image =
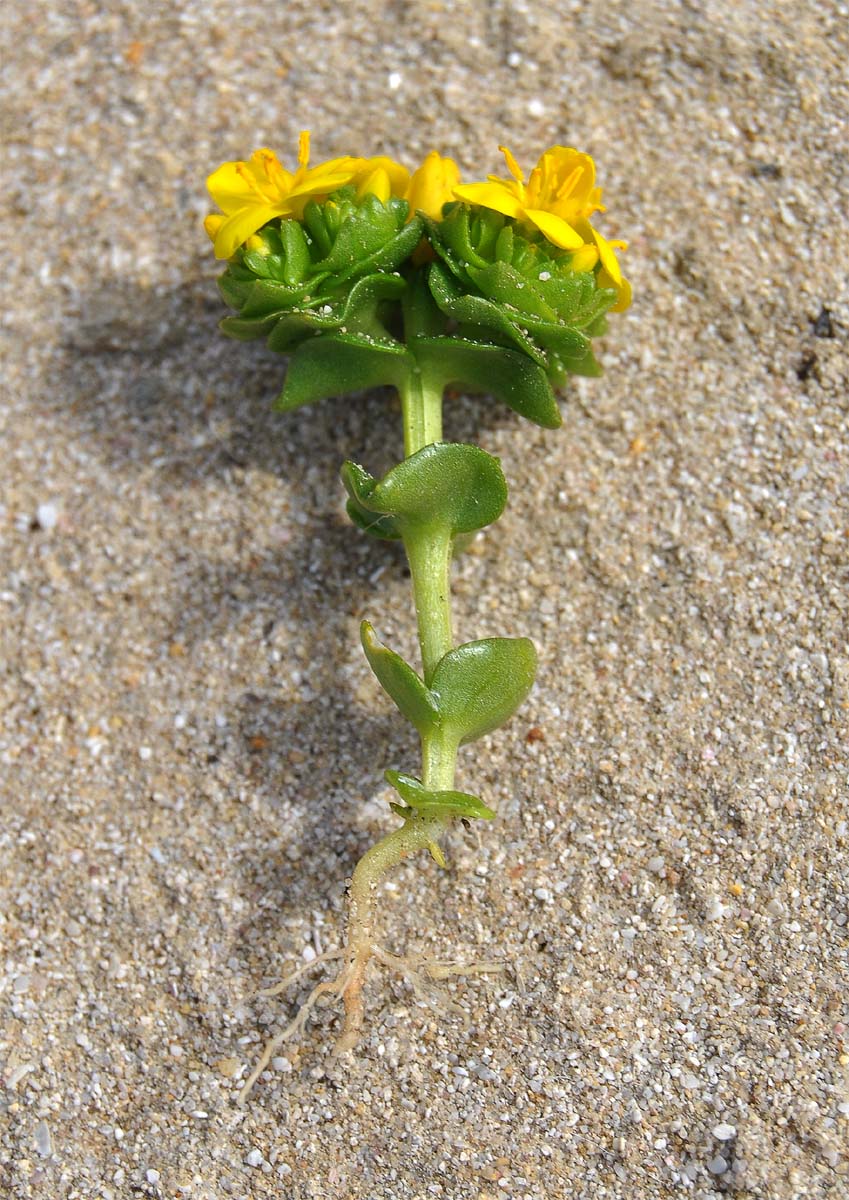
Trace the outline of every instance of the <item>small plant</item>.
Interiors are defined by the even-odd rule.
[[[496,816],[480,797],[454,788],[458,748],[501,726],[525,699],[535,678],[536,654],[528,638],[498,637],[454,645],[450,601],[450,567],[457,545],[500,517],[508,493],[499,461],[475,445],[443,442],[441,405],[448,385],[491,395],[540,426],[556,429],[562,421],[553,390],[571,374],[599,375],[591,340],[606,330],[606,313],[626,309],[631,296],[614,251],[625,243],[606,241],[589,221],[603,207],[590,156],[558,145],[544,153],[527,181],[512,155],[502,147],[510,177],[463,185],[456,163],[431,152],[413,174],[391,159],[346,157],[309,167],[309,134],[303,133],[295,172],[288,172],[270,150],[260,149],[246,162],[225,162],[207,181],[220,210],[204,222],[218,257],[229,261],[218,285],[234,313],[220,323],[225,335],[244,340],[265,338],[270,348],[291,356],[277,408],[287,412],[329,396],[389,384],[399,390],[403,418],[404,459],[379,480],[353,461],[341,468],[351,522],[374,538],[402,541],[409,562],[421,653],[419,670],[381,642],[369,621],[362,624],[362,648],[377,679],[421,738],[422,762],[418,774],[387,770],[385,777],[398,796],[390,807],[401,823],[367,851],[353,872],[346,946],[319,958],[343,960],[338,977],[319,983],[291,1025],[270,1043],[242,1093],[246,1093],[281,1041],[299,1028],[320,994],[330,992],[344,999],[345,1025],[336,1049],[352,1049],[364,1024],[363,983],[372,958],[403,970],[418,984],[422,976],[407,961],[388,954],[374,940],[373,921],[378,882],[399,861],[424,849],[445,867],[440,841],[453,823]],[[430,977],[487,968],[487,963],[463,968],[425,964]],[[281,992],[293,977],[265,994]]]

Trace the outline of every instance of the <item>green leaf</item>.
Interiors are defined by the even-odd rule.
[[[334,332],[360,334],[375,344],[392,347],[400,345],[388,333],[379,320],[378,311],[384,300],[397,298],[406,288],[406,281],[398,275],[376,273],[357,280],[351,287],[340,294],[322,290],[317,286],[325,277],[316,277],[317,294],[310,297],[305,296],[290,308],[276,314],[276,323],[268,337],[268,347],[277,352],[288,353],[297,345],[317,334]],[[336,281],[329,279],[325,281],[327,288]],[[353,386],[342,390],[355,390]]]
[[[523,353],[488,343],[450,337],[416,339],[411,348],[425,375],[442,388],[450,384],[467,387],[476,392],[490,394],[524,417],[545,428],[559,428],[562,419],[546,372]]]
[[[470,742],[499,727],[514,713],[530,692],[536,672],[537,658],[533,643],[527,638],[489,638],[464,644],[447,653],[436,666],[430,685],[438,705],[442,728],[452,733],[460,743]]]
[[[480,529],[498,519],[506,505],[507,489],[499,461],[475,445],[435,443],[421,449],[394,468],[375,485],[368,498],[368,503],[377,511],[396,516],[403,531],[443,526],[451,535]]]
[[[498,261],[481,268],[469,264],[467,271],[470,277],[484,294],[490,299],[502,304],[510,305],[523,315],[532,315],[551,323],[556,322],[558,315],[554,308],[547,304],[530,281],[525,278],[511,265],[505,262]]]
[[[225,303],[230,307],[239,311],[254,281],[254,276],[236,263],[232,263],[219,277],[217,281],[218,290]]]
[[[283,273],[284,282],[293,287],[298,285],[307,273],[311,265],[311,259],[309,248],[304,229],[300,222],[292,220],[285,220],[280,223],[279,234],[285,257],[285,263]]]
[[[544,352],[517,322],[520,314],[510,314],[500,305],[487,299],[464,292],[453,280],[441,264],[433,263],[429,275],[429,284],[435,300],[441,309],[461,324],[477,331],[483,329],[499,335],[515,345],[529,357],[543,367],[547,367],[547,358]]]
[[[355,525],[368,534],[382,540],[399,540],[403,535],[396,519],[386,514],[381,514],[369,507],[368,501],[376,482],[372,476],[360,466],[347,460],[343,465],[340,474],[349,497],[346,507],[349,517]]]
[[[264,317],[285,312],[300,305],[307,289],[307,285],[301,284],[295,287],[289,287],[284,283],[266,278],[256,278],[241,308],[241,316],[245,318]]]
[[[279,411],[288,411],[322,399],[386,384],[397,386],[404,380],[414,364],[407,350],[399,344],[376,344],[360,336],[337,333],[331,333],[302,342],[291,357],[283,390],[274,407]]]
[[[239,317],[225,317],[219,323],[219,329],[227,336],[240,341],[252,341],[266,336],[274,326],[276,318],[272,316],[264,319],[255,319],[245,320]]]
[[[477,797],[471,794],[452,790],[433,791],[426,788],[418,779],[392,770],[387,770],[384,777],[398,793],[410,808],[424,815],[449,815],[470,818],[493,819],[496,814]]]
[[[374,674],[401,712],[423,736],[434,729],[438,716],[435,700],[417,673],[396,653],[378,641],[373,628],[368,621],[363,621],[361,628],[361,639],[364,651]]]
[[[315,269],[330,272],[341,285],[351,278],[375,272],[390,272],[406,260],[421,239],[423,228],[421,219],[417,217],[405,225],[406,202],[402,202],[403,212],[396,204],[386,208],[374,197],[370,197],[373,203],[366,203],[350,212],[339,231],[330,254],[316,265]]]

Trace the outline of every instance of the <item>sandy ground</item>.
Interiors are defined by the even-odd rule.
[[[1,848],[0,1191],[14,1200],[282,1197],[293,1200],[526,1200],[736,1196],[772,1200],[849,1196],[847,893],[849,231],[845,4],[459,3],[26,3],[9,0],[0,26],[5,177],[0,622]],[[636,303],[604,341],[605,377],[567,390],[563,430],[543,433],[482,399],[451,401],[447,432],[500,454],[512,490],[509,512],[456,567],[459,635],[531,634],[541,650],[540,682],[518,719],[464,756],[459,779],[498,808],[498,822],[450,840],[448,873],[420,858],[385,886],[385,945],[455,959],[500,958],[503,974],[442,985],[464,1014],[419,1003],[403,980],[375,974],[361,1053],[344,1067],[329,1057],[339,1013],[330,1005],[274,1061],[243,1109],[234,1100],[265,1039],[292,1015],[310,980],[273,1002],[252,994],[341,936],[345,881],[361,851],[391,825],[383,767],[415,768],[415,744],[371,678],[356,642],[366,614],[395,647],[414,652],[407,580],[397,551],[367,542],[347,525],[336,471],[346,455],[380,471],[400,455],[398,407],[386,393],[331,402],[288,418],[269,413],[285,364],[266,350],[220,339],[214,262],[200,228],[208,170],[267,143],[289,158],[307,126],[317,154],[390,152],[412,163],[433,146],[458,158],[469,178],[499,167],[502,141],[528,163],[555,141],[593,152],[609,206],[604,232],[626,237]]]

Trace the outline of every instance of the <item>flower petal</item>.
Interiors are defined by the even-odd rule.
[[[626,249],[628,243],[618,240],[609,242],[593,228],[592,231],[593,237],[598,247],[602,268],[597,276],[600,287],[613,287],[619,295],[616,303],[610,310],[616,312],[623,311],[629,307],[632,293],[630,283],[623,277],[620,265],[614,252],[615,248]]]
[[[431,151],[411,177],[403,197],[410,203],[411,216],[419,210],[435,220],[441,220],[443,206],[454,199],[455,191],[460,182],[460,171],[453,159],[441,157],[436,151]]]
[[[584,244],[584,240],[578,232],[566,221],[561,217],[541,209],[526,209],[524,213],[525,218],[535,225],[543,234],[547,240],[564,249],[576,250],[581,248]]]
[[[358,198],[369,194],[373,195],[385,205],[392,194],[392,190],[389,176],[385,168],[378,166],[363,178],[358,187],[357,192]]]
[[[221,214],[209,214],[204,220],[203,224],[206,232],[210,239],[214,242],[218,231],[226,218]]]
[[[516,186],[502,181],[493,181],[464,185],[454,189],[454,196],[468,203],[491,209],[509,217],[515,218],[521,215],[523,210],[522,203],[511,188]]]
[[[207,188],[214,202],[226,213],[230,214],[247,205],[256,202],[259,197],[257,186],[249,163],[235,162],[226,162],[207,178]]]
[[[362,195],[362,188],[361,180],[376,171],[382,171],[388,182],[390,190],[389,195],[404,197],[410,178],[410,173],[406,167],[387,156],[376,156],[366,159],[357,160],[360,165],[352,181],[357,185]]]
[[[217,258],[229,259],[235,252],[249,237],[275,217],[286,215],[285,205],[273,205],[251,204],[228,216],[222,223],[215,235],[214,250]]]
[[[569,264],[571,269],[576,272],[585,272],[593,270],[599,259],[599,251],[595,245],[586,244],[575,251]]]
[[[621,312],[625,310],[630,306],[632,299],[632,288],[630,282],[623,277],[620,283],[616,284],[613,280],[606,278],[606,271],[599,272],[598,281],[601,286],[608,286],[616,288],[619,294],[616,302],[609,311],[614,312]]]
[[[615,282],[618,288],[622,281],[621,267],[614,253],[614,246],[625,249],[627,244],[623,242],[609,242],[596,230],[592,228],[592,234],[598,248],[602,266]]]

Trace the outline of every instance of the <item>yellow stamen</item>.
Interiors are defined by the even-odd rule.
[[[300,167],[307,168],[309,163],[310,151],[310,131],[302,131],[299,137],[298,156],[298,162]]]
[[[515,158],[506,146],[500,145],[499,149],[505,157],[506,165],[516,181],[521,185],[524,183],[524,175]]]

